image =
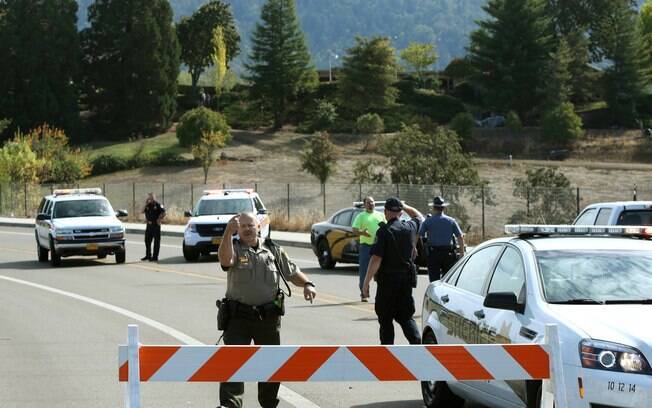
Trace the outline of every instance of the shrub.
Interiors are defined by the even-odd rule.
[[[92,175],[99,175],[106,174],[129,169],[129,165],[128,160],[122,157],[110,155],[99,155],[91,160],[92,168]]]
[[[521,210],[514,213],[509,220],[509,223],[566,224],[572,221],[576,214],[576,198],[569,180],[563,172],[550,168],[527,169],[525,178],[515,178],[514,183],[513,195],[518,198],[528,200],[528,211]]]
[[[509,111],[506,116],[505,124],[508,129],[513,132],[518,132],[522,131],[523,128],[521,120],[517,113],[513,111]]]
[[[476,125],[476,122],[474,118],[471,114],[467,112],[457,113],[450,123],[449,127],[457,133],[463,144],[469,141],[472,135],[473,129]]]
[[[358,117],[356,121],[356,131],[359,133],[368,135],[382,133],[384,130],[384,123],[382,118],[378,114],[374,113],[368,113]]]
[[[581,118],[575,113],[573,104],[569,102],[564,102],[546,113],[542,121],[542,133],[545,139],[555,143],[567,144],[579,138],[583,135],[582,122]]]
[[[203,107],[200,107],[189,111],[182,115],[177,131],[177,136],[179,140],[179,144],[183,147],[189,147],[198,143],[204,133],[216,132],[228,134],[228,138],[227,142],[230,141],[230,129],[223,115]]]

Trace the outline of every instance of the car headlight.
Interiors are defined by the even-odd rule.
[[[122,226],[118,226],[116,227],[110,227],[110,232],[113,233],[124,233],[124,230]]]
[[[587,368],[629,373],[642,374],[652,373],[650,366],[645,357],[641,352],[634,348],[615,343],[586,339],[580,342],[580,357],[583,368]]]
[[[73,230],[69,229],[55,229],[54,234],[56,236],[66,236],[71,235],[73,234]]]
[[[188,224],[187,227],[187,231],[191,232],[192,233],[196,233],[197,231],[196,225],[194,224]]]

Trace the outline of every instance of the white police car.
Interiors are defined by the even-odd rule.
[[[207,255],[217,251],[222,240],[224,231],[228,222],[233,216],[243,212],[250,212],[256,214],[261,226],[261,237],[268,237],[270,233],[270,220],[266,209],[257,193],[252,189],[226,189],[222,190],[206,190],[198,202],[193,212],[186,212],[185,216],[190,218],[185,229],[182,247],[184,258],[188,261],[196,261],[201,254]]]
[[[430,284],[424,296],[422,322],[424,343],[439,344],[523,343],[542,342],[546,324],[558,324],[563,364],[563,376],[569,407],[604,408],[627,407],[652,407],[652,249],[652,227],[568,226],[505,226],[506,232],[517,236],[490,240],[480,245],[460,260],[441,280]],[[460,407],[465,399],[491,407],[540,407],[541,383],[536,381],[478,381],[474,382],[422,382],[423,397],[427,407]]]
[[[123,217],[128,215],[126,211],[122,210],[115,212],[106,198],[101,195],[101,189],[97,188],[89,189],[72,189],[54,190],[52,194],[43,198],[39,206],[35,224],[35,233],[37,252],[39,261],[48,262],[48,253],[52,266],[60,266],[61,258],[76,255],[89,255],[104,258],[108,255],[115,255],[116,263],[124,263],[126,258],[124,228],[118,217]]]

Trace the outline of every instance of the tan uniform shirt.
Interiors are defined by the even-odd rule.
[[[284,282],[279,282],[280,277],[275,262],[273,253],[259,240],[258,248],[249,247],[238,240],[233,240],[234,263],[227,271],[227,285],[226,298],[252,306],[259,306],[273,301],[276,297],[279,285],[284,286]],[[286,280],[290,280],[300,269],[290,260],[284,250],[280,249],[281,258],[279,263]]]

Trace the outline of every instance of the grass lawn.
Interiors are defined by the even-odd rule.
[[[175,132],[169,132],[154,137],[122,143],[115,143],[111,144],[105,143],[95,143],[87,146],[90,150],[90,155],[91,159],[100,155],[110,155],[127,159],[133,157],[136,153],[140,152],[145,155],[153,155],[163,153],[173,153],[178,154],[189,153],[189,149],[179,146],[177,137]]]

